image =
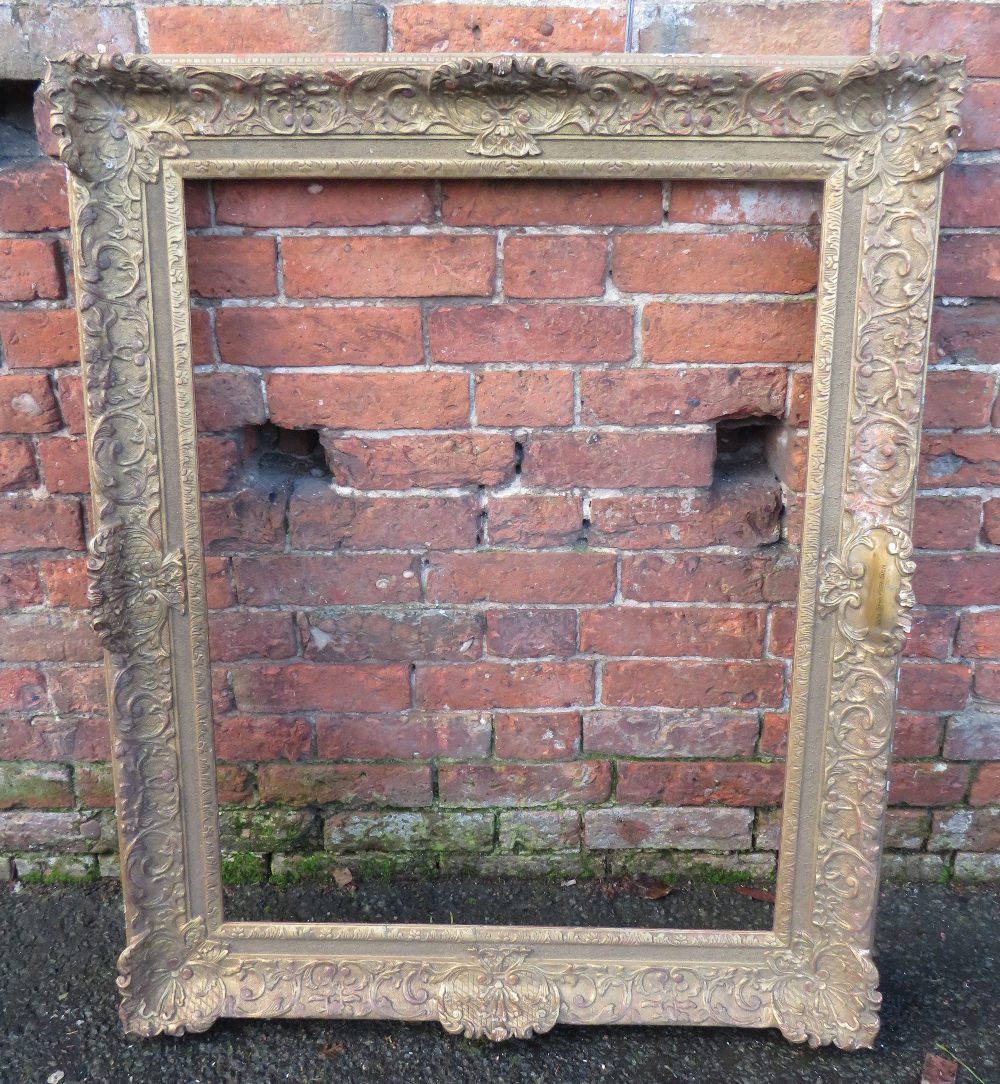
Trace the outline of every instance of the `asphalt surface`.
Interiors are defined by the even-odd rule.
[[[637,1084],[828,1084],[918,1084],[924,1056],[941,1042],[969,1067],[959,1071],[958,1084],[1000,1084],[1000,894],[995,890],[923,886],[889,887],[883,892],[877,947],[884,996],[883,1025],[875,1051],[853,1053],[791,1046],[776,1032],[702,1028],[561,1028],[530,1040],[497,1044],[449,1036],[439,1026],[378,1022],[220,1021],[204,1035],[136,1041],[122,1035],[116,1013],[115,959],[122,946],[122,919],[116,884],[100,883],[85,886],[0,888],[0,1083],[5,1084],[126,1084],[245,1084],[410,1081],[426,1084],[625,1081]],[[591,884],[565,888],[554,882],[448,880],[427,883],[362,884],[354,894],[318,887],[232,889],[229,914],[251,917],[362,918],[603,924],[709,925],[762,927],[768,923],[768,905],[746,898],[727,885],[681,886],[664,900],[648,901],[628,892],[610,896]]]

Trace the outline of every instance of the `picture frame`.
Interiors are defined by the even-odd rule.
[[[545,1032],[557,1023],[777,1026],[790,1041],[870,1047],[878,1029],[878,978],[871,954],[898,663],[913,601],[911,528],[943,168],[953,159],[964,76],[961,61],[943,55],[766,60],[646,56],[489,56],[159,57],[74,54],[52,63],[41,93],[70,179],[73,248],[93,496],[90,607],[106,651],[127,945],[120,959],[121,1019],[136,1037],[204,1030],[220,1017],[341,1017],[440,1021],[448,1031],[499,1040]],[[819,182],[824,194],[808,462],[784,802],[773,927],[755,931],[227,921],[223,906],[191,355],[183,191],[189,178],[696,178]]]

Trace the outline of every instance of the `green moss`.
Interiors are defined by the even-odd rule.
[[[55,863],[47,867],[30,869],[18,875],[18,880],[25,885],[77,885],[89,883],[99,879],[99,870],[95,863],[89,864],[83,868]]]
[[[244,852],[237,852],[224,855],[222,860],[221,869],[223,882],[230,885],[239,885],[258,884],[264,882],[267,878],[267,865],[265,859],[260,855]]]

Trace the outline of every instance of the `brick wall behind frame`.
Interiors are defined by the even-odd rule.
[[[192,304],[223,836],[231,874],[301,871],[305,854],[379,870],[391,865],[570,874],[703,866],[763,875],[773,870],[780,802],[816,265],[818,194],[808,186],[653,183],[321,182],[193,186],[188,195]],[[934,48],[968,54],[971,78],[959,158],[947,173],[916,532],[918,608],[903,664],[888,823],[889,871],[908,878],[1000,876],[1000,172],[1000,5],[811,2],[771,5],[705,3],[637,5],[633,46],[660,51],[847,53]],[[62,170],[32,150],[12,105],[0,121],[0,363],[0,875],[83,875],[114,870],[108,738],[99,650],[85,622],[86,466]],[[623,50],[624,5],[353,5],[70,7],[0,6],[4,75],[35,78],[39,53],[70,45],[167,51],[475,50]]]

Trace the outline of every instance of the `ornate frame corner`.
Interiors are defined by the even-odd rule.
[[[955,57],[895,54],[852,61],[783,59],[776,62],[659,57],[403,56],[162,58],[72,55],[52,63],[42,92],[71,182],[73,253],[83,360],[95,533],[90,543],[91,613],[107,651],[115,782],[127,931],[119,978],[124,1029],[140,1037],[205,1030],[219,1016],[438,1019],[448,1031],[497,1039],[529,1036],[563,1023],[712,1024],[779,1028],[790,1041],[866,1048],[877,1034],[880,997],[871,947],[898,661],[912,603],[911,527],[943,167],[954,157],[964,70]],[[820,181],[825,194],[809,455],[785,796],[774,926],[762,931],[261,923],[227,922],[222,905],[188,313],[183,191],[185,177],[331,176],[358,177],[691,177]]]

